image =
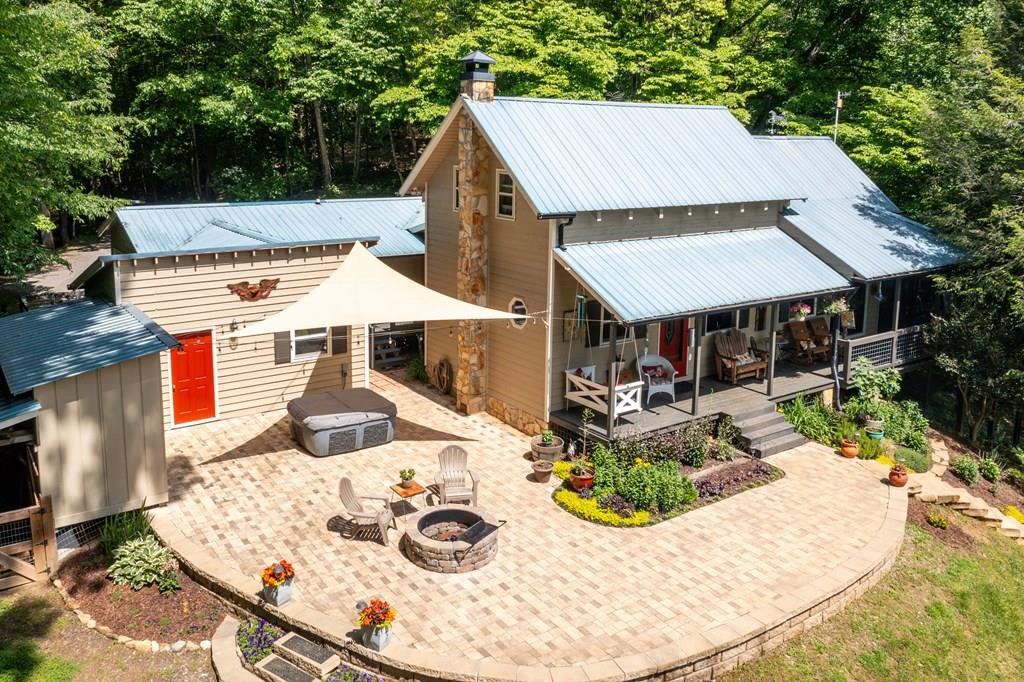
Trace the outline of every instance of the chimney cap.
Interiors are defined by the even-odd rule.
[[[472,64],[491,65],[496,64],[496,60],[480,50],[474,50],[474,51],[460,58],[459,61],[466,64]]]

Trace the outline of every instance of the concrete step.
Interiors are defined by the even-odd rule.
[[[752,405],[739,407],[729,413],[735,422],[742,422],[751,420],[764,415],[776,413],[775,405],[766,400],[764,402],[760,402]]]
[[[740,439],[747,444],[758,441],[763,441],[773,436],[794,433],[793,427],[779,414],[778,419],[774,419],[756,423],[753,428],[743,428],[741,432]]]
[[[297,667],[319,679],[324,677],[338,667],[341,662],[339,656],[331,651],[295,633],[289,633],[274,642],[272,648],[275,653]]]
[[[781,437],[775,437],[760,441],[756,441],[750,445],[751,450],[758,452],[761,458],[776,454],[803,444],[808,441],[805,437],[795,432],[793,432]]]
[[[257,675],[268,682],[318,682],[319,678],[313,676],[276,654],[271,654],[256,664],[255,669]]]
[[[752,429],[757,428],[763,424],[776,422],[780,419],[784,420],[784,416],[773,410],[772,411],[762,412],[743,419],[734,419],[734,424],[741,429]]]

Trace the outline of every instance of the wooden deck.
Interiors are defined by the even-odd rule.
[[[702,377],[700,384],[699,418],[728,413],[735,417],[762,410],[772,404],[792,398],[801,393],[816,393],[831,387],[833,383],[829,366],[823,362],[804,367],[782,362],[776,370],[773,396],[769,399],[765,380],[744,379],[737,385],[720,382],[712,377]],[[692,385],[688,382],[678,382],[676,386],[676,400],[670,402],[667,395],[656,395],[647,409],[645,393],[643,397],[645,408],[642,412],[623,415],[618,418],[615,431],[617,437],[627,434],[664,432],[673,430],[695,418],[691,411],[692,403]],[[573,406],[550,413],[550,422],[575,434],[579,434],[582,423],[582,406]],[[598,413],[591,424],[590,434],[600,440],[608,440],[606,418]]]

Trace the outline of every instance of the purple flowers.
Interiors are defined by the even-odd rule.
[[[333,672],[326,682],[384,682],[384,678],[378,676],[372,673],[349,667],[346,663]]]
[[[272,644],[284,634],[282,630],[262,619],[250,618],[239,625],[236,635],[236,641],[245,661],[250,664],[254,664],[266,657],[271,653]]]

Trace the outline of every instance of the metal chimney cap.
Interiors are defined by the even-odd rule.
[[[472,64],[491,65],[496,64],[496,60],[480,50],[476,50],[458,59],[461,63]]]

